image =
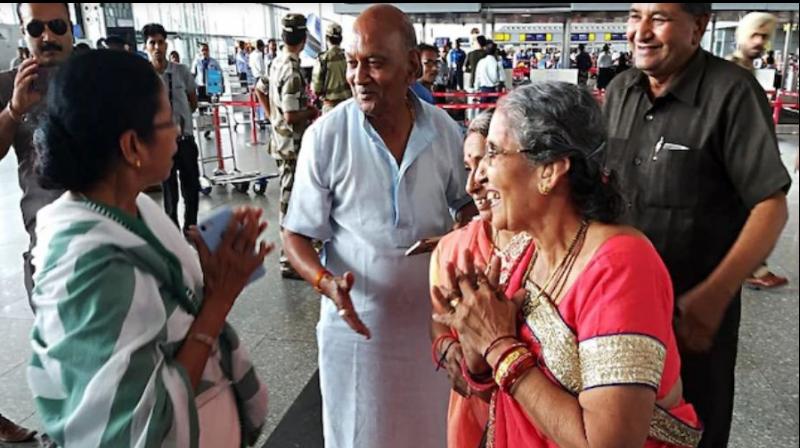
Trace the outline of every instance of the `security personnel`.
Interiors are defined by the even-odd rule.
[[[283,48],[272,62],[267,79],[261,78],[256,85],[256,95],[269,116],[272,127],[269,150],[277,165],[280,177],[280,202],[279,221],[282,225],[288,205],[293,184],[297,157],[304,132],[314,118],[319,115],[319,111],[307,102],[306,85],[301,72],[299,55],[305,46],[307,34],[306,19],[302,14],[289,13],[282,19],[282,38],[284,42]],[[282,277],[287,278],[298,278],[282,251],[280,258]]]
[[[322,112],[326,113],[332,109],[338,104],[352,96],[352,91],[346,79],[347,64],[344,52],[340,47],[342,39],[342,29],[339,24],[331,23],[326,30],[326,40],[330,49],[320,54],[314,66],[312,80],[312,89],[322,102]]]

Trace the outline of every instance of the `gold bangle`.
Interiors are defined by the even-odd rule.
[[[495,373],[495,381],[499,386],[502,382],[502,378],[507,374],[509,367],[522,356],[529,352],[527,349],[522,347],[519,347],[506,356],[502,361],[498,367]]]
[[[207,346],[213,350],[215,343],[215,339],[210,336],[206,334],[200,333],[190,333],[190,339],[195,340]]]

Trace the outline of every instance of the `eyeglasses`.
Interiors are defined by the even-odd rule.
[[[506,156],[515,154],[519,154],[529,152],[533,152],[533,150],[524,148],[515,151],[503,150],[498,150],[498,148],[492,144],[488,142],[484,158],[489,166],[493,166],[494,160],[499,156]]]
[[[45,27],[51,30],[55,35],[62,36],[68,31],[68,24],[62,19],[54,19],[46,22],[44,22],[37,20],[33,20],[28,23],[25,28],[28,35],[34,38],[38,38],[44,33]]]

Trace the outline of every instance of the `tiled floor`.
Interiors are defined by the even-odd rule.
[[[737,379],[737,397],[731,446],[745,448],[798,446],[798,264],[798,175],[793,173],[794,185],[789,196],[791,217],[778,246],[770,259],[770,266],[776,273],[790,277],[790,286],[771,292],[745,291]],[[268,275],[245,291],[234,306],[230,320],[241,333],[263,378],[270,388],[270,414],[262,441],[273,431],[282,417],[315,372],[317,363],[314,330],[318,314],[318,299],[310,287],[301,282],[282,280],[277,271],[277,258],[273,254],[268,261]],[[20,193],[16,181],[16,160],[12,154],[0,162],[0,298],[0,412],[12,419],[32,427],[39,427],[25,379],[25,368],[30,352],[27,340],[32,320],[22,283],[21,255],[27,243],[18,208]],[[223,204],[250,204],[265,207],[267,219],[273,224],[277,219],[277,189],[274,183],[269,185],[266,197],[215,189],[210,196],[201,198],[201,216]],[[240,168],[274,171],[274,165],[263,148],[244,145],[249,137],[243,128],[237,136]],[[782,138],[781,147],[785,163],[792,167],[798,147],[797,135]],[[267,239],[278,242],[277,225],[267,230]]]

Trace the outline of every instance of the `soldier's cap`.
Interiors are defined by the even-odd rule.
[[[282,31],[289,33],[293,33],[307,30],[306,23],[306,18],[301,14],[294,13],[290,13],[283,17],[282,22]]]
[[[341,37],[342,35],[342,28],[339,24],[335,23],[331,23],[327,26],[325,35],[327,36],[336,37]]]

